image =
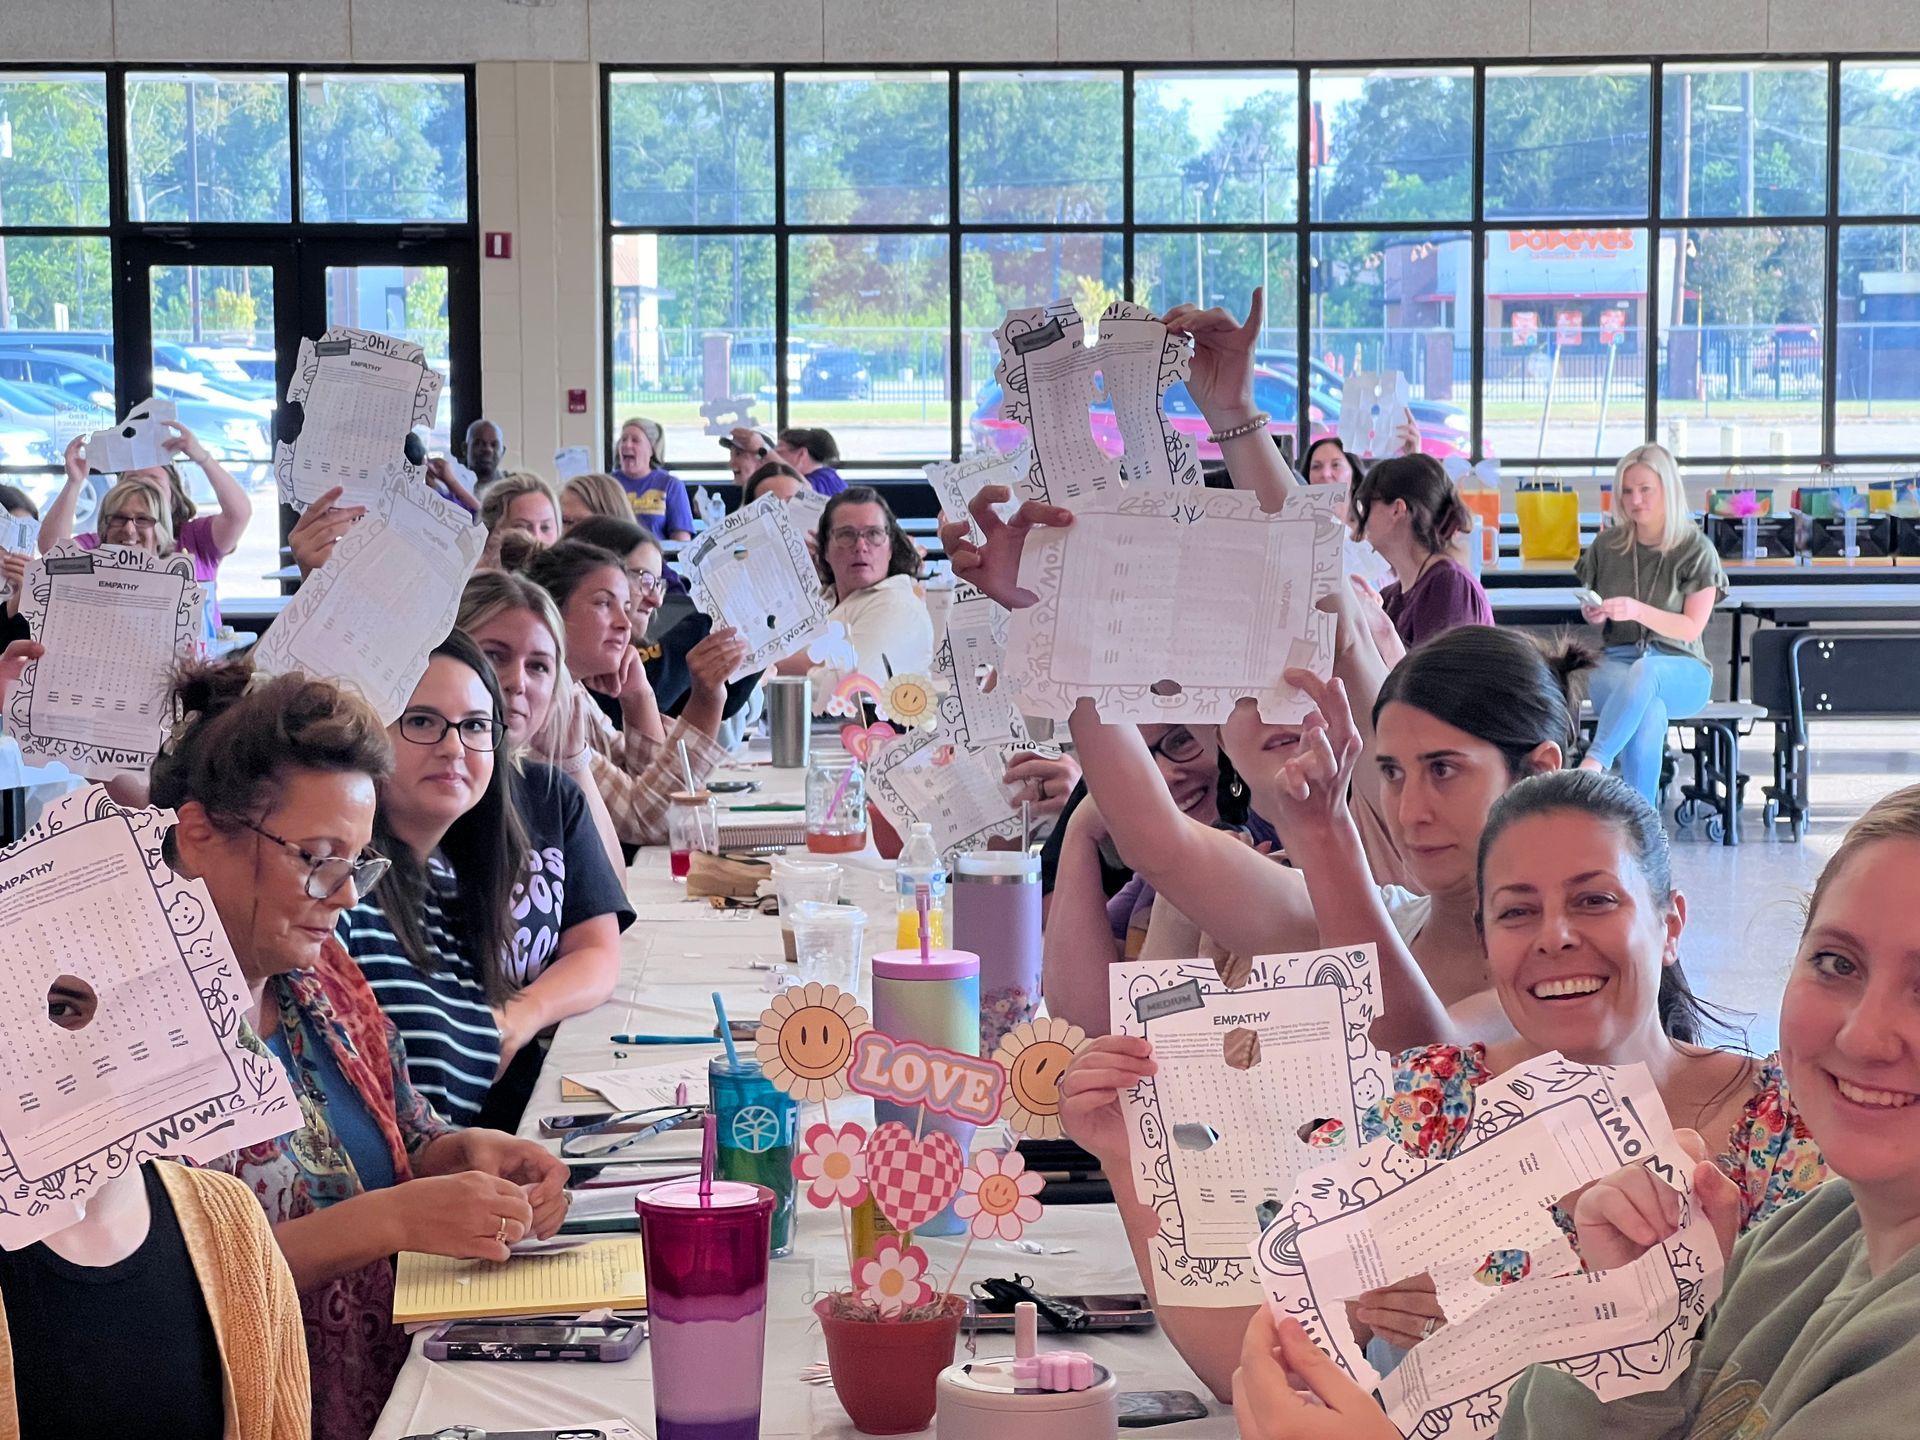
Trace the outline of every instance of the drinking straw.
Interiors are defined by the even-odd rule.
[[[719,1022],[720,1036],[725,1046],[730,1068],[738,1069],[740,1065],[740,1057],[732,1035],[724,1003],[718,991],[711,993],[712,1002]]]
[[[917,915],[920,958],[923,963],[929,963],[931,945],[930,912],[931,894],[930,885],[923,882],[916,885],[915,900]]]
[[[826,814],[823,818],[823,823],[829,822],[839,809],[841,801],[858,763],[857,758],[852,758],[842,777],[829,803]]]
[[[710,1109],[703,1119],[703,1138],[698,1193],[703,1207],[711,1202],[713,1180],[717,1157],[717,1117]]]
[[[1031,841],[1031,805],[1030,801],[1023,799],[1021,803],[1021,843],[1020,852],[1024,855],[1029,853]]]
[[[677,741],[678,756],[686,785],[687,793],[691,795],[697,792],[685,739]]]

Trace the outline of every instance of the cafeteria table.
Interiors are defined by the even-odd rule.
[[[628,893],[640,917],[623,938],[621,975],[611,1001],[559,1027],[519,1133],[537,1139],[542,1115],[606,1106],[568,1104],[559,1098],[562,1073],[654,1065],[716,1053],[711,1047],[630,1047],[617,1059],[614,1033],[706,1033],[714,1024],[709,992],[719,990],[735,1018],[757,1015],[770,998],[765,984],[783,968],[777,920],[749,912],[726,915],[684,898],[683,887],[669,879],[664,849],[644,849],[628,874]],[[428,1361],[418,1337],[374,1434],[376,1440],[397,1440],[458,1423],[500,1429],[621,1418],[653,1433],[651,1354],[645,1344],[631,1360],[610,1364]],[[838,1217],[801,1201],[793,1254],[772,1262],[761,1434],[770,1437],[851,1437],[856,1434],[829,1386],[804,1383],[801,1372],[826,1357],[810,1301],[847,1282],[845,1246]],[[999,1241],[975,1243],[962,1280],[1025,1274],[1045,1293],[1127,1293],[1142,1289],[1114,1205],[1052,1206],[1023,1242],[1041,1253]],[[1169,1437],[1231,1437],[1235,1432],[1231,1410],[1214,1402],[1158,1329],[1137,1332],[1074,1335],[1069,1343],[1116,1373],[1123,1390],[1187,1390],[1201,1395],[1212,1413],[1205,1419],[1160,1427]],[[844,895],[868,911],[868,954],[892,942],[895,895],[891,865],[870,854],[848,858]],[[802,793],[802,773],[751,763],[722,770],[720,778],[755,779],[762,787],[740,803],[792,802]],[[925,1239],[934,1277],[945,1279],[960,1256],[963,1241]],[[852,1095],[833,1103],[834,1121],[871,1120],[870,1103]],[[1010,1335],[981,1334],[976,1347],[983,1356],[1012,1353]],[[818,1107],[805,1106],[801,1131],[819,1117]],[[968,1359],[964,1330],[957,1359]],[[871,998],[869,968],[861,998]]]

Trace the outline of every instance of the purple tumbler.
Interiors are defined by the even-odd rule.
[[[715,1179],[710,1196],[702,1198],[697,1180],[660,1185],[642,1193],[637,1203],[645,1262],[657,1440],[756,1440],[759,1435],[771,1222],[777,1199],[767,1187]]]
[[[980,1055],[990,1057],[1008,1030],[1033,1018],[1040,995],[1042,956],[1040,857],[1020,853],[988,851],[959,855],[952,884],[954,945],[980,956]]]

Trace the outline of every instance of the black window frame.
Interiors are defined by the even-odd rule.
[[[957,358],[961,341],[962,258],[969,235],[1026,233],[1120,236],[1123,293],[1132,295],[1139,235],[1288,235],[1295,245],[1295,375],[1305,377],[1312,354],[1311,260],[1317,236],[1359,232],[1464,238],[1472,266],[1467,447],[1473,460],[1484,457],[1486,359],[1486,240],[1489,233],[1569,225],[1568,215],[1484,214],[1487,73],[1513,69],[1578,71],[1611,66],[1645,67],[1648,79],[1648,153],[1644,208],[1585,223],[1641,231],[1647,238],[1647,287],[1643,321],[1646,373],[1641,404],[1647,436],[1660,433],[1661,240],[1689,229],[1809,229],[1821,232],[1824,248],[1819,448],[1783,456],[1746,450],[1734,460],[1776,467],[1912,467],[1920,462],[1920,445],[1911,451],[1836,452],[1838,308],[1841,238],[1847,230],[1896,225],[1920,227],[1920,215],[1839,212],[1842,65],[1896,66],[1920,63],[1920,55],[1847,51],[1672,55],[1622,53],[1590,56],[1423,57],[1419,60],[1264,60],[1254,55],[1229,61],[1105,62],[1091,60],[996,64],[903,62],[715,63],[605,63],[600,66],[602,262],[610,267],[613,242],[621,235],[771,237],[775,254],[775,376],[785,376],[789,337],[789,242],[794,235],[907,233],[945,238],[949,268],[948,345]],[[1662,217],[1664,81],[1669,68],[1823,65],[1827,78],[1825,209],[1806,216]],[[926,225],[793,223],[787,217],[785,142],[787,76],[848,73],[944,75],[948,85],[948,220]],[[1115,73],[1122,88],[1121,172],[1123,211],[1119,222],[1059,224],[963,221],[960,217],[960,82],[963,74]],[[1457,222],[1326,222],[1311,212],[1310,155],[1314,72],[1469,72],[1472,84],[1471,213]],[[773,82],[773,222],[760,224],[621,224],[614,219],[611,169],[612,85],[626,76],[768,75]],[[1196,75],[1291,74],[1296,84],[1296,216],[1288,222],[1200,224],[1136,220],[1134,98],[1137,78],[1159,74]],[[968,397],[956,386],[949,399],[949,452],[904,460],[843,460],[838,469],[877,476],[913,474],[919,463],[956,459],[965,450]],[[602,283],[603,404],[614,414],[613,287]],[[1501,456],[1524,470],[1594,472],[1598,463],[1592,456]],[[675,464],[698,480],[724,469],[724,454],[715,446],[713,455]],[[774,428],[788,425],[788,387],[775,385]],[[1729,462],[1694,449],[1678,457],[1684,466],[1703,467]]]

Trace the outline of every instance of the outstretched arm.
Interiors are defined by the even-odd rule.
[[[1078,1026],[1091,1036],[1105,1035],[1109,1028],[1108,971],[1119,956],[1109,928],[1098,847],[1106,828],[1096,803],[1089,794],[1068,818],[1044,932],[1043,989],[1049,1013]]]
[[[1391,1051],[1457,1039],[1454,1024],[1391,920],[1372,877],[1347,801],[1352,772],[1362,750],[1340,680],[1325,685],[1309,672],[1295,669],[1285,677],[1312,697],[1319,708],[1308,720],[1297,753],[1269,775],[1246,775],[1257,805],[1280,828],[1311,897],[1323,944],[1374,943],[1379,961],[1382,1012],[1370,1031],[1375,1043]]]
[[[1188,389],[1215,435],[1241,429],[1244,433],[1218,443],[1234,487],[1255,492],[1264,511],[1276,511],[1298,482],[1274,444],[1265,420],[1250,431],[1245,427],[1259,417],[1253,390],[1254,352],[1264,320],[1264,288],[1255,287],[1246,319],[1237,321],[1221,307],[1202,310],[1192,305],[1175,306],[1163,319],[1170,332],[1190,336],[1194,346]]]
[[[1192,819],[1178,808],[1136,727],[1100,723],[1090,701],[1080,701],[1069,723],[1090,795],[1098,803],[1120,854],[1155,890],[1227,949],[1248,955],[1310,948],[1320,942],[1313,911],[1302,879],[1225,832]]]
[[[65,482],[43,516],[37,542],[39,553],[44,554],[55,546],[72,538],[73,528],[80,492],[87,480],[89,469],[85,453],[85,435],[75,434],[64,451]]]

